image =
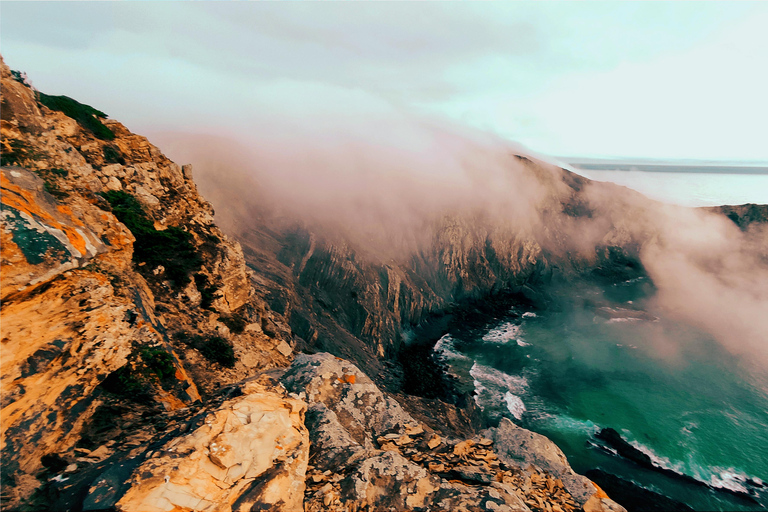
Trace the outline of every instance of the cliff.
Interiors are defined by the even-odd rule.
[[[2,366],[2,498],[4,510],[348,510],[355,509],[564,510],[621,510],[587,479],[575,476],[557,448],[543,438],[525,450],[505,442],[508,425],[480,436],[462,410],[434,399],[431,415],[412,416],[428,399],[383,391],[366,373],[395,391],[402,391],[395,363],[404,326],[416,324],[455,302],[511,287],[529,295],[542,273],[542,246],[507,232],[481,254],[473,252],[483,234],[450,218],[438,232],[441,243],[406,266],[373,264],[355,257],[355,249],[300,230],[277,232],[260,227],[260,237],[244,237],[245,252],[213,223],[213,208],[197,192],[190,167],[174,164],[145,139],[88,105],[34,91],[2,62],[2,253]],[[332,350],[364,364],[363,369],[329,354],[295,355],[295,348]],[[555,454],[546,461],[532,458],[531,449]],[[445,264],[434,274],[435,261]]]

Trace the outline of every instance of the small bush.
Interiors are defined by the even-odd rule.
[[[207,277],[203,274],[197,272],[194,276],[196,286],[201,295],[201,302],[200,306],[204,309],[212,310],[212,303],[215,297],[215,292],[219,289],[215,285],[211,285]]]
[[[45,468],[54,473],[58,473],[64,470],[69,464],[67,461],[57,454],[52,453],[41,456],[41,463]]]
[[[176,369],[173,363],[173,356],[165,350],[154,348],[146,348],[141,350],[140,354],[142,360],[150,372],[156,375],[159,380],[163,381],[171,378],[175,375]]]
[[[48,193],[57,198],[61,199],[68,196],[68,193],[60,189],[56,183],[45,178],[44,183],[44,188]]]
[[[33,87],[32,86],[31,82],[28,77],[26,73],[16,70],[11,70],[11,75],[14,80],[29,88]]]
[[[230,368],[234,367],[236,360],[233,348],[229,342],[225,339],[217,336],[210,338],[202,344],[199,350],[204,357],[210,361],[219,363],[223,366]]]
[[[131,363],[127,364],[116,370],[110,374],[101,382],[100,387],[107,392],[141,403],[150,403],[152,399],[149,386],[143,379],[140,374],[138,376],[131,368]]]
[[[238,334],[243,332],[247,324],[246,320],[241,314],[237,313],[233,313],[232,315],[220,315],[219,320],[223,323],[229,328],[231,332]]]
[[[104,140],[113,140],[115,137],[114,133],[99,120],[108,117],[104,113],[88,105],[80,103],[73,99],[66,96],[52,96],[42,93],[38,93],[38,99],[43,105],[52,110],[59,111],[75,120],[83,127],[89,130],[98,138]]]
[[[170,227],[163,231],[157,231],[137,199],[124,191],[109,191],[101,194],[110,204],[115,215],[132,233],[136,239],[134,246],[134,261],[146,263],[146,271],[150,272],[158,266],[164,266],[166,277],[178,287],[184,286],[191,281],[190,274],[202,266],[202,260],[192,242],[192,235],[179,227]]]
[[[125,161],[122,155],[118,149],[110,145],[105,145],[103,148],[103,154],[105,163],[109,164],[118,163],[124,166]]]
[[[2,146],[1,160],[3,166],[20,165],[26,160],[31,157],[29,146],[24,142],[17,139],[13,139],[9,141],[6,139]]]

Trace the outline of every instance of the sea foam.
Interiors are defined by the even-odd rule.
[[[507,343],[512,340],[517,339],[520,331],[520,327],[509,322],[506,322],[488,331],[482,338],[483,342],[496,343]]]

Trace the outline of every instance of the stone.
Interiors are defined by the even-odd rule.
[[[458,443],[454,446],[453,451],[454,455],[462,457],[468,455],[470,450],[474,445],[474,440],[466,440]]]
[[[434,434],[429,440],[427,444],[427,445],[429,449],[434,449],[442,443],[442,441],[439,435]]]
[[[111,176],[107,181],[105,185],[106,190],[119,191],[123,189],[123,188],[122,184],[118,178],[114,176]]]
[[[305,392],[309,403],[322,402],[330,410],[334,412],[340,424],[358,444],[365,447],[372,446],[379,436],[392,431],[402,432],[406,425],[418,423],[394,400],[382,393],[374,383],[353,364],[326,353],[317,354],[297,354],[291,366],[280,380],[288,391],[296,393]],[[355,382],[339,385],[339,380],[346,375],[357,375]]]
[[[147,460],[134,471],[129,481],[129,488],[116,504],[117,511],[158,512],[173,508],[197,510],[238,510],[255,507],[276,510],[297,511],[302,509],[305,477],[309,451],[309,434],[302,420],[307,407],[304,403],[258,386],[254,383],[240,387],[245,395],[230,400],[208,414],[204,423],[192,432],[167,442],[159,451],[162,455]]]

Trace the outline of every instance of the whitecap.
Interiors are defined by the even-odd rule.
[[[685,465],[681,462],[675,463],[673,464],[669,458],[658,455],[650,448],[635,441],[628,441],[630,445],[631,445],[646,455],[651,459],[652,463],[659,467],[673,471],[674,471],[680,474],[685,474]],[[626,438],[627,431],[624,432]]]
[[[507,408],[512,415],[518,420],[522,419],[522,415],[526,412],[526,408],[521,398],[509,392],[505,392],[504,399],[507,405]]]
[[[640,321],[643,319],[632,317],[620,317],[616,318],[611,318],[606,321],[606,323],[612,324],[613,323],[627,323],[627,322],[631,323]]]
[[[739,472],[733,468],[728,468],[712,467],[708,469],[713,473],[709,480],[710,486],[723,488],[738,492],[749,493],[749,490],[746,485],[749,478],[746,474]]]
[[[526,377],[509,375],[492,367],[481,365],[475,362],[470,370],[470,374],[476,382],[481,382],[486,388],[490,385],[500,390],[509,391],[516,393],[522,393],[527,389],[528,383]]]
[[[536,318],[537,316],[537,314],[533,312],[526,312],[522,314],[522,318]]]
[[[468,360],[469,358],[456,350],[453,338],[448,334],[447,334],[440,338],[433,348],[433,351],[441,360],[458,359]]]
[[[505,322],[487,332],[482,338],[483,341],[491,343],[506,343],[517,337],[520,329],[520,327],[509,322]]]
[[[517,345],[521,347],[527,347],[531,345],[530,343],[527,343],[522,340],[523,339],[517,338],[516,341]]]
[[[558,431],[580,432],[591,435],[599,431],[600,427],[592,421],[573,418],[572,416],[559,414],[553,416],[547,420],[548,427]]]

